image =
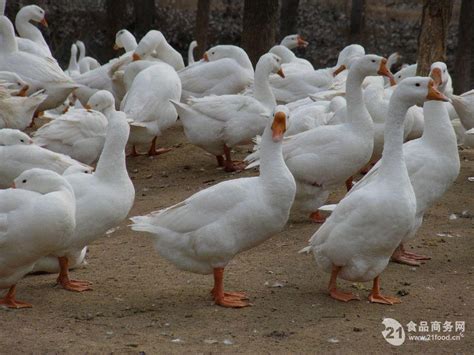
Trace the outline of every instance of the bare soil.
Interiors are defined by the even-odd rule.
[[[33,303],[34,308],[21,310],[0,309],[0,353],[206,353],[308,353],[347,352],[472,353],[474,318],[473,312],[474,222],[473,183],[466,178],[474,175],[474,150],[461,150],[462,168],[459,178],[446,195],[428,212],[412,248],[433,258],[418,268],[391,263],[381,277],[384,293],[402,295],[402,304],[391,306],[371,304],[366,300],[371,284],[356,284],[340,281],[340,287],[360,294],[361,301],[342,303],[329,298],[326,290],[328,275],[317,269],[312,256],[297,254],[318,227],[301,216],[293,217],[283,231],[258,247],[236,257],[226,269],[225,279],[227,290],[247,290],[254,306],[243,309],[226,309],[213,305],[209,292],[212,286],[212,277],[182,272],[156,254],[150,236],[130,231],[125,220],[117,230],[90,246],[87,266],[73,272],[73,277],[93,281],[95,290],[81,294],[68,292],[54,286],[56,275],[29,276],[18,284],[18,299]],[[224,180],[257,174],[253,172],[229,174],[217,169],[215,159],[187,142],[177,126],[160,143],[164,146],[174,146],[173,152],[154,158],[142,157],[128,159],[128,168],[136,188],[136,202],[130,216],[143,214],[177,203],[199,190]],[[383,317],[391,317],[402,323],[426,321],[466,321],[466,333],[459,341],[407,341],[400,347],[391,346],[382,337]],[[343,186],[330,197],[332,202],[338,201],[345,193]],[[450,214],[459,214],[467,210],[463,218],[449,219]],[[240,149],[236,157],[245,157],[246,149]]]

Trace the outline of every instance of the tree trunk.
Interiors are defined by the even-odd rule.
[[[364,42],[364,38],[365,16],[364,17],[365,9],[365,0],[352,0],[351,13],[350,18],[349,41],[350,43],[354,43],[363,44]]]
[[[126,0],[106,0],[105,4],[107,13],[107,38],[105,42],[108,45],[103,47],[99,56],[99,57],[104,58],[110,58],[115,57],[116,53],[113,49],[113,45],[115,42],[115,38],[116,34],[120,29],[124,28],[131,22],[128,15],[126,10],[128,1]]]
[[[462,2],[458,33],[458,38],[455,62],[455,72],[453,84],[454,84],[454,92],[457,94],[463,93],[469,90],[474,79],[473,71],[471,67],[471,62],[474,55],[472,48],[472,42],[474,39],[474,27],[471,20],[474,16],[474,2],[471,0],[463,0]]]
[[[208,35],[210,12],[211,0],[199,0],[196,15],[195,36],[198,46],[195,50],[195,58],[201,58],[204,53],[208,48]]]
[[[253,0],[245,0],[244,5],[243,30],[242,35],[242,46],[249,56],[251,61],[255,65],[259,58],[271,48],[275,44],[277,23],[279,10],[279,2],[275,0],[261,0],[257,1]]]
[[[134,0],[135,19],[136,23],[135,34],[140,40],[147,32],[153,28],[153,26],[155,15],[155,0]]]
[[[297,33],[297,26],[298,12],[299,0],[282,0],[280,14],[280,31],[279,36],[282,38],[288,35]]]
[[[453,0],[423,0],[423,6],[421,27],[418,39],[417,70],[417,75],[425,76],[429,73],[431,64],[436,61],[446,61],[447,35],[453,7]]]

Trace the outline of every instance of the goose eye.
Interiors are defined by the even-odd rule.
[[[214,50],[212,53],[211,51],[211,55],[214,55],[215,54]]]
[[[418,83],[414,84],[418,87],[420,86],[420,83]]]
[[[401,76],[401,75],[399,75],[398,77],[400,80]]]
[[[376,62],[374,59],[370,60],[374,63]]]
[[[20,139],[20,142],[24,142],[24,139]]]
[[[22,182],[23,184],[27,182],[27,180],[25,178]]]

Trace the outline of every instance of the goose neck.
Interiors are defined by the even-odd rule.
[[[363,95],[362,85],[365,75],[355,67],[349,71],[346,83],[346,95],[348,116],[350,119],[348,123],[360,128],[369,135],[373,135],[373,122],[364,102]]]
[[[271,71],[265,63],[258,63],[255,73],[254,86],[254,97],[270,110],[272,110],[276,105],[276,100],[272,90],[269,83],[269,76]]]
[[[2,41],[2,45],[1,52],[10,53],[18,51],[18,45],[16,40],[12,23],[5,17],[0,21],[0,34]]]

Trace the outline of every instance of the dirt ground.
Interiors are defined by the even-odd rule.
[[[156,254],[152,245],[152,239],[145,234],[131,232],[125,220],[117,230],[90,246],[87,266],[72,273],[73,277],[93,281],[95,290],[81,294],[68,292],[55,287],[55,275],[28,276],[18,284],[18,298],[34,305],[32,309],[16,310],[0,309],[0,353],[185,353],[306,353],[347,352],[472,353],[474,318],[473,276],[474,268],[474,220],[470,213],[474,213],[473,183],[467,178],[474,175],[474,150],[461,150],[462,168],[459,178],[443,199],[430,210],[412,246],[417,251],[432,256],[432,260],[418,268],[391,263],[382,276],[382,287],[387,294],[403,295],[401,305],[387,306],[367,303],[370,284],[356,284],[340,281],[340,286],[358,293],[363,301],[344,304],[329,298],[326,291],[328,275],[317,269],[312,256],[297,254],[318,227],[300,216],[293,217],[283,231],[258,247],[236,257],[227,268],[225,279],[227,290],[246,290],[254,306],[243,309],[226,309],[213,305],[209,293],[212,286],[212,277],[182,272]],[[180,128],[176,127],[160,142],[162,146],[174,146],[173,152],[154,158],[141,157],[128,160],[128,168],[136,188],[136,201],[130,215],[144,214],[179,202],[197,191],[226,179],[255,174],[248,172],[232,175],[217,169],[214,158],[186,142]],[[390,346],[382,336],[384,317],[394,318],[405,326],[408,322],[433,321],[465,321],[466,330],[462,339],[454,341],[421,341],[407,340],[399,347]],[[342,188],[330,197],[333,203],[345,193]],[[467,210],[461,218],[449,219],[450,214],[460,215]],[[237,157],[244,157],[247,150],[241,148]]]

